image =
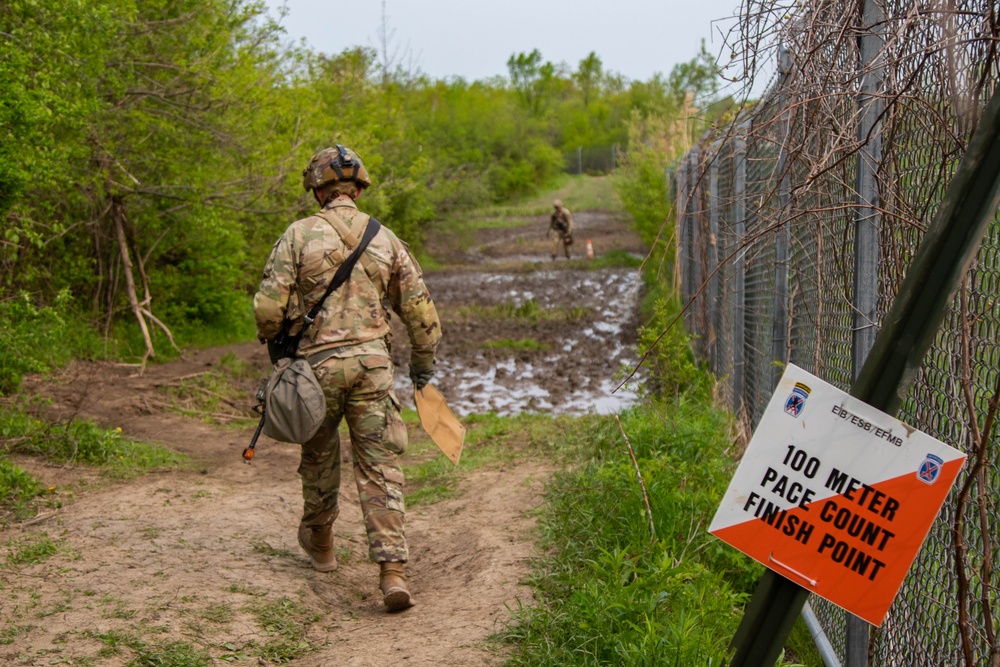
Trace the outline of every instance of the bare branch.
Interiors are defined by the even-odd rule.
[[[651,540],[656,541],[655,529],[652,512],[647,491],[641,473],[634,451],[630,441],[622,426],[619,416],[616,413],[615,419],[626,443],[630,457],[637,475],[637,479],[641,489],[645,505]]]

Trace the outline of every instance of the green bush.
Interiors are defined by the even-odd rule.
[[[49,371],[52,367],[68,360],[72,351],[66,343],[67,324],[66,319],[68,303],[72,300],[68,291],[61,291],[51,306],[38,307],[26,293],[5,301],[0,301],[0,349],[4,350],[0,357],[0,396],[17,391],[24,374]]]
[[[206,326],[223,329],[232,328],[234,320],[245,318],[243,295],[240,289],[245,282],[246,242],[237,220],[224,218],[216,211],[203,211],[189,215],[184,221],[183,228],[173,238],[175,245],[160,256],[161,269],[157,276],[157,301],[163,303],[161,318],[168,323],[182,323],[191,328]]]
[[[701,370],[695,359],[689,337],[684,328],[680,300],[676,295],[667,295],[661,290],[647,296],[647,324],[639,329],[639,354],[649,353],[644,363],[647,387],[660,396],[674,396],[695,391],[703,396],[709,396],[712,383],[711,378]]]
[[[5,458],[0,457],[0,513],[7,511],[18,517],[32,513],[28,510],[30,502],[45,492],[36,479],[27,472]]]
[[[664,158],[656,153],[653,149],[641,145],[632,147],[623,165],[614,178],[615,189],[627,213],[631,216],[636,229],[647,246],[654,247],[658,236],[664,243],[671,239],[673,229],[672,210],[665,174]]]
[[[496,202],[533,191],[534,184],[534,171],[529,163],[523,161],[510,163],[492,170],[488,172],[491,187],[496,194]]]

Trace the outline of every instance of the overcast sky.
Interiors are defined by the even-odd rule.
[[[657,72],[668,73],[675,64],[688,61],[697,54],[702,38],[710,52],[717,56],[723,43],[721,35],[733,24],[741,0],[395,0],[386,0],[386,15],[400,58],[408,61],[433,78],[462,77],[470,81],[507,74],[506,61],[514,53],[539,49],[545,60],[568,63],[573,70],[590,51],[598,53],[606,71],[613,71],[635,80],[647,80]],[[353,46],[380,46],[379,32],[382,18],[382,2],[376,1],[349,3],[324,0],[266,0],[273,13],[284,4],[289,12],[282,22],[292,40],[304,38],[313,49],[333,55]]]

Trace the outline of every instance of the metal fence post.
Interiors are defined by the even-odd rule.
[[[747,213],[746,190],[746,135],[747,125],[743,124],[736,132],[733,141],[733,166],[734,175],[732,213],[736,246],[739,250],[735,258],[733,269],[733,288],[735,303],[733,329],[733,410],[735,415],[740,416],[744,408],[745,370],[745,323],[746,313],[745,296],[746,274],[746,249],[743,245],[745,240]]]
[[[674,176],[677,214],[677,260],[680,265],[678,273],[681,277],[680,293],[685,304],[688,300],[688,291],[689,287],[686,280],[687,268],[687,253],[685,245],[687,236],[688,214],[688,174],[687,167],[688,163],[687,156],[683,156],[679,162]]]
[[[722,308],[721,299],[721,284],[718,271],[719,263],[718,243],[720,210],[719,187],[719,161],[722,145],[720,140],[711,146],[712,154],[709,182],[709,237],[707,241],[709,286],[707,297],[708,313],[710,366],[714,373],[718,374],[720,367],[719,352],[718,348],[720,336]]]
[[[862,77],[858,100],[859,122],[856,136],[862,145],[856,160],[856,184],[857,196],[855,214],[852,359],[852,380],[857,380],[877,334],[876,324],[878,297],[879,228],[881,220],[879,212],[880,198],[877,176],[882,155],[881,135],[878,126],[885,103],[881,96],[883,77],[881,55],[884,44],[884,14],[878,0],[865,0],[862,10],[860,33],[858,38],[860,65]],[[869,623],[855,616],[848,615],[846,625],[845,667],[867,667],[870,632]]]
[[[773,366],[771,387],[776,386],[784,370],[784,366],[788,361],[788,305],[789,273],[788,269],[789,251],[789,220],[790,179],[788,163],[788,145],[789,135],[787,130],[784,141],[781,146],[778,161],[779,188],[778,193],[780,215],[786,216],[786,221],[775,234],[775,259],[774,298],[771,359],[777,362]],[[779,66],[782,76],[787,77],[791,69],[790,57],[787,47],[781,45],[779,52]],[[779,97],[786,130],[790,128],[791,118],[789,107],[788,93],[782,90]]]
[[[702,215],[700,191],[702,186],[699,174],[699,166],[701,162],[701,152],[696,145],[689,153],[690,158],[689,173],[689,198],[690,204],[688,209],[689,217],[688,231],[689,235],[688,245],[689,255],[689,300],[695,297],[701,284],[700,264],[697,252],[700,243],[699,224]],[[697,307],[692,307],[691,311],[695,316],[698,311]]]

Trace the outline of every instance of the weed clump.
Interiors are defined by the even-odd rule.
[[[121,428],[104,428],[89,420],[74,419],[67,422],[46,422],[32,415],[22,406],[14,404],[0,407],[0,494],[0,521],[8,518],[23,519],[34,514],[42,498],[56,489],[45,487],[29,473],[4,456],[9,453],[30,455],[60,466],[80,464],[99,469],[113,479],[130,478],[147,471],[178,466],[186,460],[184,456],[156,446],[131,441],[123,437]]]

